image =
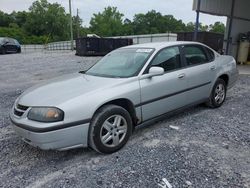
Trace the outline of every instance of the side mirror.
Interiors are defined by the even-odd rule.
[[[161,67],[152,67],[149,69],[149,73],[147,73],[151,76],[149,77],[159,76],[164,74],[164,69]]]
[[[158,76],[163,75],[165,71],[164,70],[163,68],[159,67],[152,67],[149,69],[149,73],[147,74],[142,75],[140,78],[141,80],[154,77],[154,76]]]

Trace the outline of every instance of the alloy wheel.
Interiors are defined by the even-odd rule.
[[[215,94],[214,98],[217,104],[220,104],[224,101],[225,97],[225,88],[223,84],[218,84],[215,90]]]
[[[127,133],[128,125],[126,119],[120,115],[114,115],[106,119],[102,125],[100,133],[101,142],[107,147],[115,147],[119,145],[124,139]]]

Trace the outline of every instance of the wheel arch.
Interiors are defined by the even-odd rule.
[[[227,87],[229,82],[229,78],[228,74],[223,74],[218,77],[219,78],[225,81]]]
[[[137,125],[138,119],[136,115],[136,111],[133,103],[131,100],[124,98],[119,98],[117,99],[116,99],[106,102],[100,106],[95,110],[94,114],[101,108],[106,105],[110,105],[111,104],[119,106],[125,109],[129,112],[130,116],[131,116],[134,127]]]

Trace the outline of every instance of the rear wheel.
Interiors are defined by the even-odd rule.
[[[132,133],[132,120],[128,111],[123,108],[119,106],[113,105],[105,105],[97,111],[93,118],[90,126],[89,137],[89,142],[91,147],[98,152],[102,153],[106,153],[106,154],[115,152],[122,148],[127,142],[129,138]]]
[[[210,95],[209,101],[205,104],[208,104],[206,105],[212,108],[217,108],[221,106],[224,102],[226,98],[226,84],[224,80],[219,78],[217,81],[216,81],[211,94]]]

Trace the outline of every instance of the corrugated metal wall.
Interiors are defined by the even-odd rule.
[[[238,46],[238,39],[239,33],[245,33],[250,31],[250,0],[235,0],[234,11],[233,13],[232,26],[233,27],[229,28],[229,24],[230,18],[228,19],[226,29],[225,35],[225,39],[229,44],[229,54],[234,55],[232,56],[236,57]],[[200,11],[204,13],[215,15],[228,16],[230,16],[231,12],[232,0],[201,0],[201,4]],[[193,10],[197,10],[198,0],[194,0],[193,3]],[[230,28],[231,29],[230,36],[228,36],[228,32]],[[224,46],[224,48],[226,48],[227,44],[225,40]]]
[[[230,16],[231,12],[232,0],[201,0],[201,4],[200,11],[206,13],[216,15],[226,16]],[[250,0],[235,0],[234,13],[234,17],[246,19],[250,19]],[[193,10],[195,10],[197,9],[198,1],[199,0],[194,0],[193,3]]]
[[[230,15],[231,10],[232,0],[201,0],[201,4],[200,11],[206,13],[215,15],[228,16]],[[193,3],[193,10],[197,10],[198,0],[194,0]]]
[[[239,18],[250,19],[250,0],[236,0],[235,3],[234,12],[234,16]]]

